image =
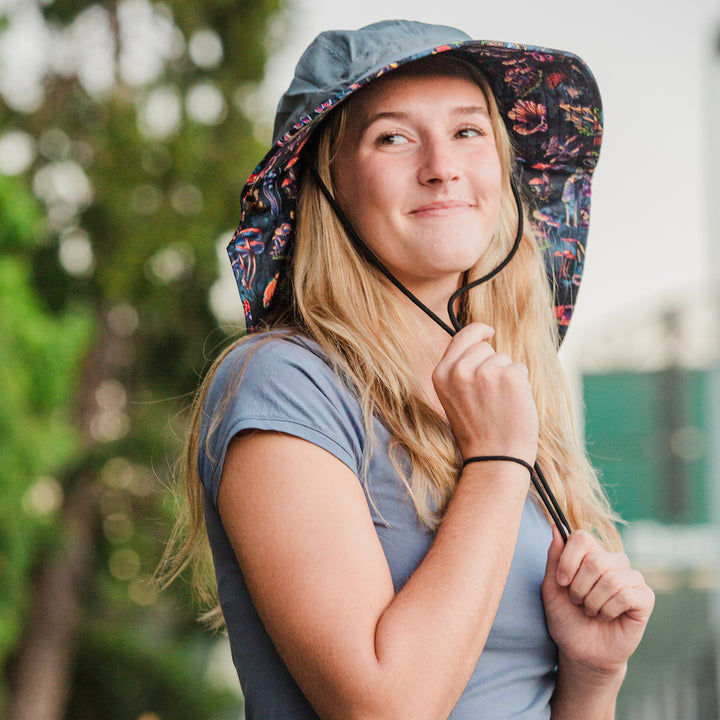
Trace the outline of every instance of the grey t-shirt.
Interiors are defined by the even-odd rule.
[[[305,699],[277,653],[258,616],[218,513],[217,497],[226,449],[234,436],[245,429],[273,430],[291,434],[320,446],[346,464],[359,477],[366,440],[361,410],[355,397],[326,362],[317,346],[307,340],[275,338],[258,344],[259,335],[239,345],[223,361],[211,385],[202,421],[198,467],[205,491],[205,518],[214,561],[221,606],[226,620],[232,653],[245,698],[247,720],[317,720],[317,716]],[[524,508],[518,542],[505,590],[487,643],[467,688],[449,718],[453,720],[549,719],[549,700],[555,684],[557,649],[547,631],[540,590],[552,535],[549,523],[529,494]],[[397,592],[421,562],[433,542],[433,533],[421,526],[402,483],[387,453],[389,433],[377,419],[375,425],[376,442],[364,485],[375,528],[384,551]],[[208,438],[210,422],[219,422]]]

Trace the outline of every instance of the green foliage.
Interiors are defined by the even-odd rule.
[[[74,541],[64,527],[62,499],[79,486],[97,499],[88,522],[94,528],[94,562],[82,601],[84,613],[76,647],[66,717],[132,719],[151,712],[164,720],[221,719],[238,715],[238,697],[208,688],[202,680],[211,639],[198,626],[182,585],[172,591],[178,602],[159,597],[148,582],[169,532],[166,491],[181,444],[182,414],[211,355],[227,340],[209,307],[209,290],[217,278],[217,241],[238,223],[241,187],[263,150],[252,135],[256,117],[248,116],[242,94],[262,79],[270,20],[280,12],[283,0],[180,0],[154,5],[149,0],[97,1],[56,0],[38,4],[47,22],[60,34],[82,16],[104,17],[118,44],[115,60],[123,58],[123,8],[139,7],[173,30],[176,48],[160,58],[157,72],[138,83],[115,67],[116,83],[103,91],[91,91],[73,74],[46,76],[44,101],[36,111],[21,114],[0,96],[0,127],[30,133],[38,150],[33,163],[15,179],[0,177],[0,439],[4,499],[0,507],[0,666],[23,651],[23,630],[34,626],[28,611],[36,569],[54,561],[54,549]],[[177,125],[168,132],[148,124],[147,107],[165,92],[179,113]],[[189,48],[196,31],[211,31],[223,49],[220,62],[193,60]],[[202,115],[219,95],[223,106],[214,116]],[[190,100],[199,87],[207,93]]]
[[[3,254],[14,251],[18,251],[32,245],[36,240],[36,225],[39,221],[39,209],[36,201],[29,193],[24,184],[5,177],[0,176],[0,216],[2,220],[0,224],[0,250]]]
[[[45,16],[49,21],[61,23],[67,23],[72,21],[79,13],[95,4],[92,0],[53,0],[45,9]]]
[[[74,685],[75,691],[68,704],[68,717],[97,717],[106,720],[125,720],[153,713],[160,717],[171,717],[186,720],[205,720],[209,718],[236,718],[240,705],[237,695],[230,691],[199,682],[196,669],[206,664],[210,642],[182,645],[178,642],[158,641],[151,628],[115,627],[85,628],[76,667],[78,681]],[[98,657],[104,658],[102,663],[97,662]]]
[[[86,312],[69,308],[60,316],[48,316],[31,284],[30,260],[18,251],[34,245],[32,232],[38,221],[38,207],[22,184],[3,179],[0,183],[0,239],[3,249],[15,249],[15,254],[6,253],[0,259],[0,387],[3,393],[0,408],[0,454],[2,458],[3,501],[0,506],[0,658],[5,657],[17,640],[27,603],[28,577],[39,552],[52,534],[52,512],[57,509],[53,494],[59,487],[52,478],[73,462],[79,450],[79,440],[72,421],[70,405],[74,389],[68,379],[77,376],[80,360],[87,350],[92,332],[92,325]]]

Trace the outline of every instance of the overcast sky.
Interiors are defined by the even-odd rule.
[[[711,115],[714,111],[715,132],[720,134],[720,55],[715,55],[720,29],[720,0],[688,0],[672,3],[655,0],[605,0],[593,3],[582,0],[519,0],[469,3],[465,0],[374,0],[350,3],[326,0],[291,0],[292,20],[280,43],[275,40],[267,85],[268,101],[273,104],[289,83],[298,55],[319,31],[332,28],[355,28],[378,20],[396,17],[453,25],[478,38],[527,43],[572,51],[586,60],[598,80],[604,102],[605,137],[594,184],[590,234],[585,275],[567,346],[582,342],[598,328],[618,324],[630,331],[636,317],[646,320],[708,285],[710,268],[718,264],[720,253],[710,254],[707,193],[713,195],[713,208],[720,202],[717,183],[712,193],[707,192]],[[714,163],[720,162],[716,143]]]

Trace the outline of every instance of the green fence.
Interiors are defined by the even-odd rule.
[[[709,406],[711,372],[671,368],[655,373],[623,373],[586,376],[583,381],[586,410],[586,439],[593,464],[599,471],[615,508],[625,520],[654,519],[662,522],[683,524],[712,522],[712,509],[708,456],[710,445]]]

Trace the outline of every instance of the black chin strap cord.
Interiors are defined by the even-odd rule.
[[[505,258],[492,270],[480,278],[473,281],[462,286],[452,294],[448,302],[447,307],[448,314],[453,325],[456,331],[459,331],[462,327],[456,316],[454,309],[457,300],[464,294],[470,290],[490,280],[502,271],[509,263],[517,252],[521,242],[524,230],[524,217],[518,189],[514,180],[511,175],[510,182],[511,188],[516,205],[518,218],[516,234],[513,245]]]
[[[493,278],[507,266],[518,250],[524,230],[524,223],[521,199],[514,178],[510,179],[512,192],[516,203],[518,220],[515,240],[508,254],[499,265],[482,277],[464,285],[454,292],[448,302],[447,308],[452,327],[445,322],[412,293],[392,274],[359,236],[332,194],[323,181],[314,165],[308,158],[304,157],[305,163],[320,190],[330,205],[354,246],[368,262],[376,267],[390,282],[423,312],[450,335],[454,336],[462,327],[457,318],[454,307],[457,301],[463,294]],[[540,498],[558,528],[563,541],[567,541],[567,537],[570,526],[539,465],[536,461],[533,467],[527,466],[530,471],[531,480]]]

